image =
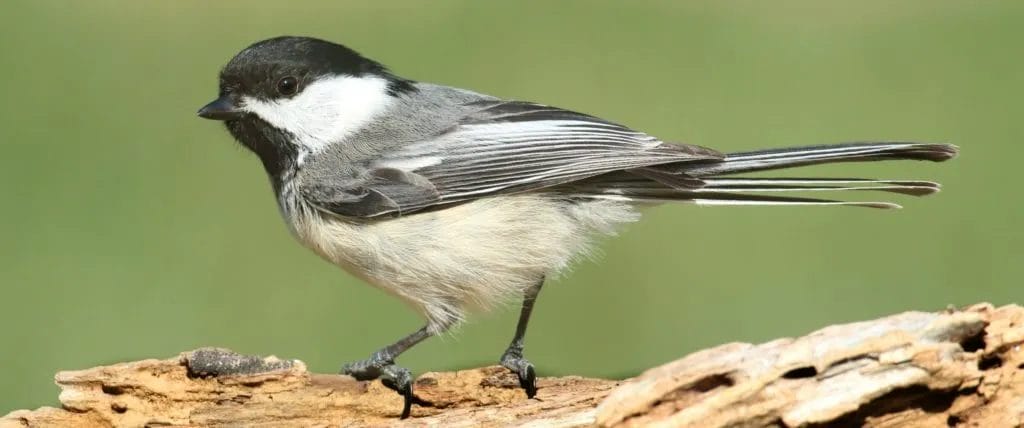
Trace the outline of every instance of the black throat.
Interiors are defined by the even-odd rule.
[[[263,164],[273,186],[275,193],[279,195],[283,184],[296,172],[298,152],[295,146],[291,143],[292,137],[289,133],[274,127],[254,115],[251,114],[242,119],[229,121],[225,123],[229,131],[235,139],[258,156]]]

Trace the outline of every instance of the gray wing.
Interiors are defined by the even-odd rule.
[[[676,179],[681,185],[701,183],[676,171],[671,164],[705,160],[718,161],[724,156],[713,150],[697,146],[666,143],[646,134],[588,115],[527,102],[485,100],[471,103],[475,108],[451,126],[430,138],[405,144],[381,155],[371,162],[367,173],[347,183],[317,184],[302,187],[303,197],[321,209],[343,216],[364,217],[407,214],[434,207],[496,195],[529,191],[570,183],[614,171],[626,170],[644,176],[657,176],[663,181]]]

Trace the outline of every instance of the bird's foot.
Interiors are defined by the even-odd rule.
[[[401,415],[401,420],[409,417],[412,404],[422,405],[426,403],[414,395],[412,391],[412,383],[413,379],[411,373],[408,369],[395,365],[393,360],[375,353],[368,359],[345,364],[340,373],[349,375],[360,381],[380,379],[385,386],[399,393],[404,399],[403,409]]]
[[[520,385],[526,393],[528,398],[533,398],[537,391],[535,370],[533,364],[523,357],[521,349],[510,347],[502,356],[500,361],[502,365],[517,374]]]

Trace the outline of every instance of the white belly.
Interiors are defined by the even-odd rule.
[[[524,289],[560,271],[586,252],[593,232],[613,233],[615,224],[637,220],[638,215],[630,205],[621,202],[605,201],[566,203],[542,194],[524,194],[483,199],[441,210],[370,222],[354,221],[322,213],[305,205],[302,209],[284,209],[285,215],[298,239],[321,256],[368,282],[402,298],[423,314],[433,329],[438,330],[462,320],[468,308],[489,308],[500,302],[520,298]]]

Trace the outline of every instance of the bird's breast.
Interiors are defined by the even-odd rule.
[[[365,245],[367,232],[361,224],[323,213],[307,202],[301,197],[296,186],[291,182],[285,182],[282,187],[278,196],[279,209],[293,236],[302,244],[323,258],[343,268],[350,273],[365,279],[366,263],[360,263],[366,259]]]
[[[303,200],[289,184],[282,188],[280,200],[281,211],[297,239],[320,256],[373,285],[397,295],[417,307],[431,320],[452,312],[448,308],[468,305],[486,307],[498,301],[516,297],[539,280],[564,268],[574,259],[585,252],[592,232],[608,232],[610,224],[634,220],[636,215],[629,207],[616,202],[577,205],[543,194],[525,194],[487,198],[439,210],[374,221],[348,219],[322,212]]]

